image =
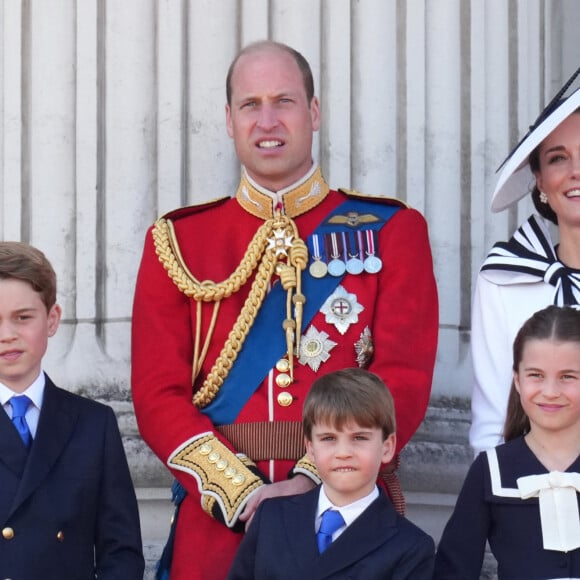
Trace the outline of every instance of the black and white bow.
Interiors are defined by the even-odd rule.
[[[519,228],[508,242],[500,242],[495,244],[482,266],[481,270],[492,281],[499,284],[532,283],[540,279],[555,287],[554,304],[558,306],[573,306],[578,307],[580,303],[580,270],[571,269],[559,261],[552,243],[550,233],[546,224],[539,216],[533,215]],[[501,274],[510,271],[510,276],[506,277]]]

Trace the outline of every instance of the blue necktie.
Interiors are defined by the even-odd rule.
[[[337,530],[345,525],[345,521],[339,511],[328,509],[323,514],[319,530],[317,534],[317,539],[319,551],[321,553],[325,551],[332,542],[332,536]]]
[[[32,401],[25,395],[21,395],[19,396],[13,396],[9,401],[13,411],[12,417],[12,421],[27,449],[31,447],[32,437],[27,423],[25,418],[25,414]]]

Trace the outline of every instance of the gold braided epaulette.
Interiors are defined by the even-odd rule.
[[[404,208],[409,209],[411,206],[402,200],[384,195],[366,194],[354,189],[340,188],[339,187],[338,191],[350,197],[354,197],[359,199],[371,201],[375,201],[379,203],[394,205]]]

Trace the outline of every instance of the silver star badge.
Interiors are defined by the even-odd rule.
[[[317,372],[322,362],[327,361],[330,357],[330,351],[338,344],[329,339],[329,335],[323,331],[318,331],[314,326],[310,326],[306,332],[302,337],[300,347],[299,362],[303,365],[308,365],[315,372]]]
[[[341,334],[345,334],[351,324],[358,322],[358,314],[364,310],[364,307],[358,303],[356,295],[348,292],[342,285],[339,285],[332,295],[325,301],[320,310],[325,316],[326,322],[334,325]]]
[[[286,235],[286,231],[282,228],[278,228],[273,232],[274,236],[268,239],[268,249],[274,249],[276,257],[281,254],[287,257],[287,249],[292,248],[292,241],[293,235]]]

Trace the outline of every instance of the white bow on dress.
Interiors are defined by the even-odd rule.
[[[580,547],[580,519],[578,507],[577,494],[580,490],[580,474],[555,471],[539,475],[531,475],[518,478],[517,483],[522,499],[528,499],[534,497],[539,497],[540,514],[544,549],[567,552]]]

